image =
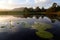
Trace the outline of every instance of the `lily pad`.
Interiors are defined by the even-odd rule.
[[[5,26],[1,26],[1,28],[5,28]]]
[[[43,23],[37,23],[33,25],[33,29],[34,28],[39,31],[35,33],[40,37],[45,38],[49,38],[47,39],[52,38],[53,38],[53,34],[44,30],[49,29],[53,27],[49,24]]]
[[[18,22],[17,24],[19,24]]]
[[[54,37],[53,36],[50,32],[42,31],[40,32],[36,32],[36,33],[39,37],[46,38],[50,39]]]

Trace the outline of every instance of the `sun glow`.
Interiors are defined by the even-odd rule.
[[[18,7],[30,7],[31,6],[31,7],[34,7],[34,6],[39,5],[41,4],[42,7],[42,4],[45,5],[45,3],[47,3],[47,1],[50,2],[49,0],[33,0],[33,1],[31,0],[31,1],[30,0],[0,0],[0,11],[1,9],[14,9],[14,8],[18,8]],[[30,2],[34,2],[30,4]],[[32,4],[32,5],[31,5]]]
[[[12,0],[0,0],[0,9],[10,9],[12,5]]]
[[[21,3],[15,2],[17,0],[0,0],[0,9],[12,9],[16,7],[20,6],[20,4],[25,4],[29,1],[27,0],[23,2],[25,3]],[[21,1],[22,1],[23,0],[21,0]]]

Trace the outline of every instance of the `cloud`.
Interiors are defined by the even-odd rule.
[[[5,9],[12,9],[16,7],[23,6],[25,6],[23,5],[28,6],[25,4],[28,4],[29,0],[24,0],[26,1],[22,0],[0,0],[0,8]],[[22,3],[22,1],[23,1],[23,2]]]
[[[35,6],[44,7],[48,7],[52,5],[53,1],[51,0],[0,0],[0,8],[1,8],[5,9],[3,8],[8,9],[12,9],[18,7],[37,7]],[[59,1],[59,3],[60,3],[60,2]]]
[[[5,7],[7,9],[11,7],[8,7],[12,4],[9,3],[13,3],[9,1],[11,0],[0,0],[0,8],[4,9]]]
[[[35,7],[39,6],[40,8],[43,7],[47,8],[51,6],[53,2],[51,1],[53,0],[34,0],[35,2],[34,7]]]
[[[33,0],[36,2],[34,3],[38,3],[42,2],[43,3],[47,1],[48,0]]]

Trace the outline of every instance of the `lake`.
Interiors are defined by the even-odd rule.
[[[52,21],[53,20],[45,16],[44,18],[40,17],[38,18],[40,19],[36,19],[35,15],[33,18],[26,17],[28,18],[25,18],[17,17],[10,15],[0,15],[0,40],[46,40],[42,38],[37,36],[35,33],[36,29],[35,31],[33,27],[32,26],[32,25],[37,22],[42,23],[48,24],[52,25],[52,28],[50,29],[45,30],[53,34],[55,36],[51,39],[49,40],[59,40],[60,38],[60,21],[56,19],[55,19]],[[27,27],[25,29],[25,22],[26,24]]]

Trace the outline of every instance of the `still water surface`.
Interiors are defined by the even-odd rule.
[[[54,35],[54,38],[52,39],[56,40],[60,38],[60,22],[58,20],[55,20],[55,22],[53,23],[51,22],[51,19],[49,19],[48,17],[45,17],[43,18],[41,17],[39,19],[36,19],[35,16],[33,18],[30,18],[28,17],[28,18],[20,18],[20,17],[15,17],[10,15],[8,16],[6,15],[3,16],[3,15],[0,16],[0,38],[1,40],[7,40],[8,37],[13,34],[16,33],[16,35],[19,34],[21,37],[20,40],[24,40],[23,38],[27,36],[28,37],[27,35],[30,35],[30,37],[29,38],[30,38],[30,40],[35,40],[35,39],[33,39],[34,37],[30,38],[31,37],[31,35],[33,36],[32,34],[33,30],[27,29],[30,30],[31,32],[29,32],[27,31],[28,34],[26,34],[26,32],[21,31],[20,34],[16,32],[20,31],[20,28],[21,30],[25,30],[25,29],[21,29],[24,28],[24,21],[25,23],[28,23],[30,28],[32,28],[32,26],[31,25],[33,25],[35,22],[39,22],[39,23],[46,23],[52,25],[52,28],[50,30],[46,30],[52,33]],[[20,38],[14,39],[14,36],[13,39],[11,38],[9,40],[16,40]],[[29,39],[26,39],[26,40],[29,40]],[[23,35],[25,36],[23,37]],[[38,40],[37,38],[36,40]],[[11,27],[13,27],[11,28]],[[25,33],[23,34],[23,33]],[[29,34],[30,33],[30,34]],[[21,34],[21,35],[20,34]],[[25,35],[24,34],[25,34]]]

